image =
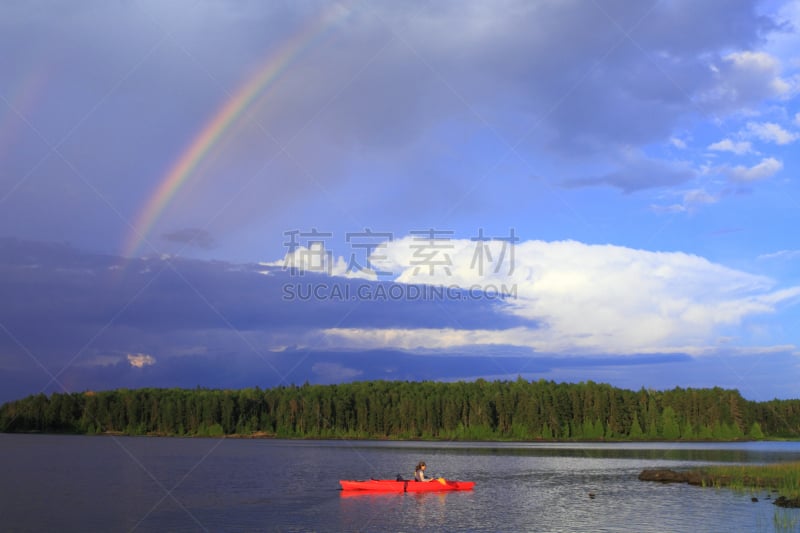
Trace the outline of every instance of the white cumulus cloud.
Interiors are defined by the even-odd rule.
[[[709,150],[718,151],[725,151],[734,153],[738,155],[746,154],[752,150],[751,142],[745,141],[733,141],[727,138],[707,146]]]
[[[286,254],[285,259],[269,262],[262,262],[258,264],[267,267],[280,267],[284,269],[297,271],[367,279],[376,279],[377,275],[374,270],[370,270],[366,265],[366,261],[362,259],[363,265],[354,258],[349,262],[342,257],[334,257],[333,252],[325,248],[325,242],[317,242],[306,247],[299,245],[292,251]],[[270,276],[271,270],[263,270],[263,274]]]
[[[154,365],[156,363],[156,359],[152,356],[147,354],[137,353],[135,354],[128,354],[127,359],[129,363],[132,367],[141,368]]]
[[[687,145],[685,141],[679,138],[675,137],[671,137],[669,140],[670,144],[676,148],[680,149],[682,150],[687,148]]]
[[[720,340],[737,332],[744,320],[775,312],[777,307],[798,300],[800,287],[775,290],[773,280],[715,264],[699,256],[676,252],[654,252],[611,245],[591,245],[573,241],[525,241],[513,247],[500,241],[449,240],[420,254],[420,240],[408,237],[387,244],[381,266],[395,273],[399,283],[513,289],[515,296],[500,302],[502,311],[530,322],[505,329],[425,328],[334,328],[317,331],[309,342],[330,347],[359,349],[392,348],[411,350],[465,349],[476,346],[517,346],[535,351],[567,355],[597,353],[622,354],[679,352],[699,355],[717,349]],[[701,192],[697,201],[710,201]]]
[[[717,81],[713,89],[700,96],[700,102],[718,107],[741,110],[741,108],[757,103],[766,98],[785,98],[790,96],[792,92],[792,84],[781,76],[782,67],[780,60],[767,52],[759,51],[741,51],[728,54],[723,59],[723,63],[719,65],[711,65],[711,69]]]
[[[798,134],[788,131],[776,123],[767,122],[763,123],[757,123],[751,122],[747,124],[747,130],[758,139],[765,142],[771,142],[780,145],[788,144],[798,139]]]
[[[775,158],[764,158],[762,161],[750,167],[740,165],[733,167],[727,167],[722,170],[734,181],[741,182],[750,182],[759,181],[771,177],[783,168],[783,163]]]
[[[703,189],[692,189],[682,192],[680,202],[666,205],[651,205],[651,210],[659,214],[670,213],[688,213],[696,211],[700,206],[713,204],[719,202],[719,197],[714,195]]]

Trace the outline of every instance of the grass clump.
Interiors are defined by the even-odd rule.
[[[791,499],[800,498],[800,461],[796,462],[762,465],[730,465],[705,467],[697,471],[702,477],[704,485],[708,485],[731,488],[746,491],[754,489],[771,489],[776,491],[781,495]]]

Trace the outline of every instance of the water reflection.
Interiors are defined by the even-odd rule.
[[[672,443],[668,442],[606,443],[523,443],[443,442],[375,442],[361,441],[350,446],[363,446],[370,449],[381,448],[396,448],[408,451],[417,450],[423,454],[431,450],[442,449],[453,455],[545,457],[580,457],[604,459],[642,459],[710,462],[777,462],[798,460],[798,442],[740,442],[728,443],[688,442]]]
[[[365,531],[375,529],[385,529],[394,525],[394,529],[402,529],[410,526],[419,527],[434,527],[439,530],[453,529],[453,509],[469,503],[469,495],[446,492],[418,493],[388,493],[376,494],[360,491],[340,491],[340,520],[345,530]]]

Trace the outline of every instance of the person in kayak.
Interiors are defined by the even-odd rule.
[[[426,463],[424,461],[420,461],[416,467],[415,472],[415,481],[422,482],[429,482],[433,480],[433,478],[425,478]]]

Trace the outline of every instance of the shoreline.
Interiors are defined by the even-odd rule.
[[[800,438],[796,439],[788,438],[773,438],[701,439],[608,439],[604,438],[594,439],[544,439],[540,438],[526,439],[466,439],[415,437],[402,437],[338,436],[291,436],[281,435],[260,431],[246,434],[240,433],[213,435],[189,434],[184,435],[154,432],[144,433],[128,433],[124,431],[107,431],[96,433],[52,432],[35,430],[24,431],[0,432],[6,434],[68,435],[79,436],[120,437],[180,438],[249,439],[337,441],[411,442],[431,443],[444,442],[514,443],[591,444],[645,444],[650,443],[707,444],[742,443],[761,442],[800,442]]]
[[[771,502],[776,506],[788,508],[800,508],[800,492],[796,480],[800,472],[800,462],[791,462],[766,465],[741,465],[704,467],[683,471],[679,471],[663,468],[643,470],[637,478],[641,481],[659,482],[663,484],[674,483],[684,483],[694,486],[706,488],[711,487],[742,491],[764,490],[769,492],[766,499],[771,499],[771,493],[775,492],[779,496]],[[759,499],[753,496],[752,501],[756,503]]]

